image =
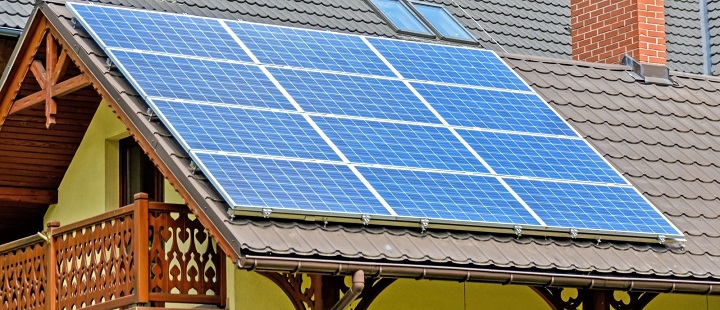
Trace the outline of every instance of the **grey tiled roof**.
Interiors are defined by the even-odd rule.
[[[518,54],[567,59],[571,57],[570,9],[569,0],[431,0],[431,2],[442,3],[470,30],[484,48]],[[173,1],[149,0],[100,0],[95,2],[121,5],[139,8],[166,11],[176,11],[175,7],[192,14],[260,22],[265,22],[311,28],[316,28],[392,37],[401,37],[362,0],[342,0],[330,1],[308,0],[281,1],[271,0],[181,0]],[[699,15],[699,3],[695,0],[665,0],[668,66],[673,70],[692,73],[702,73],[703,67],[701,35]],[[0,0],[0,23],[6,23],[13,27],[22,27],[32,7],[33,0]],[[711,24],[711,31],[714,46],[713,55],[714,70],[720,69],[720,1],[709,1]]]
[[[603,65],[540,57],[504,54],[505,60],[522,76],[676,225],[684,232],[688,240],[685,249],[670,249],[663,246],[610,241],[587,241],[570,239],[459,232],[433,231],[422,234],[416,229],[390,228],[302,222],[237,219],[229,220],[225,212],[227,208],[208,182],[194,176],[189,170],[188,156],[160,123],[151,121],[142,116],[148,107],[119,73],[107,71],[103,52],[83,30],[72,26],[70,14],[64,6],[51,4],[42,8],[66,40],[76,48],[81,58],[114,98],[118,98],[121,107],[148,140],[157,142],[155,150],[179,179],[181,184],[201,206],[202,214],[212,220],[239,255],[250,253],[406,262],[438,263],[479,267],[486,266],[558,271],[645,275],[718,280],[720,276],[720,211],[717,207],[720,196],[720,129],[716,124],[720,119],[720,79],[698,75],[674,75],[675,86],[650,85],[635,81],[621,65]],[[161,9],[191,14],[224,14],[277,24],[294,24],[299,14],[286,14],[287,8],[269,8],[250,14],[205,9],[195,6],[155,2]],[[333,1],[336,7],[323,11],[316,0],[292,2],[303,6],[302,11],[319,10],[296,25],[331,24],[338,29],[357,24],[363,12],[350,12],[344,17],[333,15],[352,8],[353,2]],[[124,4],[148,5],[146,1],[123,0]]]
[[[31,12],[32,12],[34,0],[2,0],[0,3],[0,27],[20,29],[24,27]]]
[[[703,55],[701,34],[700,13],[699,14],[700,7],[697,0],[665,0],[667,55],[667,63],[669,68],[679,71],[699,74],[703,72]]]

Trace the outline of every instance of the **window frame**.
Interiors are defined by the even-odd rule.
[[[128,163],[130,159],[129,154],[130,149],[134,147],[140,147],[131,135],[118,141],[119,149],[119,191],[119,199],[120,207],[123,207],[133,203],[132,198],[127,195],[129,194],[133,195],[137,193],[129,193],[128,182],[129,182],[129,167]],[[151,193],[147,193],[152,201],[160,202],[164,201],[164,177],[157,167],[153,164],[151,172],[147,172],[153,174],[153,188]],[[144,151],[142,155],[147,156]]]
[[[466,43],[479,44],[478,40],[468,31],[464,25],[459,22],[455,16],[448,11],[445,6],[441,4],[431,3],[425,1],[413,0],[403,0],[408,2],[410,4],[408,6],[412,9],[421,20],[424,23],[435,33],[439,39],[444,40],[462,43]],[[446,36],[439,31],[437,27],[420,12],[414,5],[422,5],[429,6],[438,8],[444,11],[450,19],[466,33],[470,39],[461,38],[457,37]]]
[[[391,0],[396,1],[409,11],[412,16],[427,29],[431,32],[428,34],[406,29],[399,28],[385,12],[381,9],[371,0],[365,0],[393,30],[401,34],[406,34],[428,38],[434,38],[447,41],[469,44],[478,45],[479,43],[478,39],[462,24],[450,13],[444,5],[417,0]],[[460,38],[458,37],[446,36],[439,31],[437,27],[434,26],[432,22],[419,12],[415,6],[415,4],[436,7],[442,9],[452,21],[462,29],[471,39]]]
[[[365,0],[372,8],[375,12],[379,13],[379,16],[396,32],[403,34],[413,35],[428,38],[436,38],[437,36],[436,31],[435,33],[434,28],[428,27],[427,23],[419,16],[417,11],[409,6],[405,1],[401,0],[390,0],[398,2],[401,5],[424,27],[428,30],[428,33],[419,32],[409,29],[399,28],[386,13],[373,2],[373,0]]]

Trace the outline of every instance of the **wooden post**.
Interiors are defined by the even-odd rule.
[[[219,255],[220,260],[220,265],[217,269],[219,270],[218,279],[220,285],[220,289],[218,293],[220,296],[220,300],[221,304],[219,306],[224,309],[227,304],[227,285],[226,280],[227,282],[226,271],[226,257],[218,243],[217,248],[217,255]],[[233,272],[234,270],[229,271]]]
[[[47,234],[48,239],[47,244],[47,251],[46,255],[47,259],[46,271],[46,277],[47,285],[45,289],[45,301],[46,309],[51,310],[57,309],[57,278],[58,270],[56,253],[54,243],[54,239],[53,230],[61,225],[59,221],[49,221],[47,224]]]
[[[135,295],[137,304],[145,304],[149,302],[149,225],[148,214],[149,202],[147,193],[139,193],[134,195],[133,212],[133,237],[135,269],[135,273],[136,291]]]

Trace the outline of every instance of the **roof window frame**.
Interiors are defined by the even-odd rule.
[[[375,4],[373,0],[365,0],[393,30],[399,33],[418,36],[428,38],[436,38],[437,36],[435,29],[429,26],[416,10],[409,5],[406,1],[402,0],[388,0],[397,2],[405,8],[421,25],[427,29],[428,33],[419,32],[409,29],[399,28],[385,12],[379,7]]]
[[[397,2],[401,5],[421,24],[430,32],[428,33],[424,33],[408,29],[399,28],[387,14],[387,13],[375,4],[373,0],[365,0],[393,30],[399,33],[412,35],[427,38],[435,38],[442,40],[460,43],[471,44],[477,45],[479,42],[475,36],[448,11],[444,5],[418,0],[388,0]],[[436,26],[416,9],[415,5],[422,5],[436,7],[442,9],[452,21],[464,31],[471,39],[447,36],[440,32]]]
[[[426,1],[416,0],[400,0],[407,2],[408,5],[427,27],[431,28],[432,31],[436,34],[439,39],[444,40],[456,42],[463,43],[479,44],[478,40],[472,35],[464,25],[459,22],[455,16],[448,11],[445,6],[441,4],[431,3]],[[444,11],[447,16],[458,26],[465,32],[470,39],[467,39],[458,37],[446,36],[428,19],[415,7],[415,4],[420,5],[435,7],[440,9]]]

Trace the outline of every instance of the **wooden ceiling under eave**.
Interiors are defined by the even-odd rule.
[[[47,91],[40,83],[47,83],[51,76],[50,71],[56,72],[57,80],[51,81],[54,86],[84,74],[78,68],[69,58],[65,61],[59,59],[64,52],[59,44],[48,33],[48,23],[43,20],[35,20],[29,30],[35,33],[26,33],[5,84],[12,84],[16,80],[16,85],[3,85],[0,102],[10,107],[1,106],[5,120],[0,126],[0,244],[33,234],[44,229],[43,217],[49,205],[57,201],[57,190],[80,144],[101,100],[101,96],[87,83],[78,84],[72,90],[52,94],[54,123],[48,127],[47,96],[43,97],[42,101],[21,110],[10,112],[9,108],[15,109],[17,102],[32,95],[42,94]],[[47,68],[47,80],[38,73],[38,67],[41,71]],[[47,57],[48,53],[55,54],[55,57]],[[54,45],[48,49],[48,44]],[[32,65],[37,66],[31,70]]]

